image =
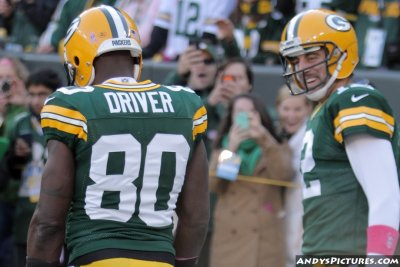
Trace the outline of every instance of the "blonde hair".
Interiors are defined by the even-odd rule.
[[[25,83],[27,80],[29,75],[29,71],[27,67],[17,58],[9,57],[3,57],[1,58],[0,59],[0,64],[6,64],[11,65],[11,66],[14,70],[17,77]]]

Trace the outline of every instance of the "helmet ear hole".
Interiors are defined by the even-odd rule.
[[[79,58],[76,56],[74,58],[74,62],[76,66],[79,66],[80,62]]]

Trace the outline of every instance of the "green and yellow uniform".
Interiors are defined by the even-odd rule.
[[[75,181],[73,198],[67,220],[66,239],[71,261],[83,255],[104,249],[122,249],[153,252],[165,252],[174,254],[172,229],[174,224],[172,218],[179,193],[184,183],[187,163],[191,156],[196,143],[200,141],[207,128],[207,115],[201,100],[191,89],[177,86],[164,86],[147,81],[132,84],[129,79],[119,78],[94,86],[61,88],[49,97],[41,113],[42,125],[46,140],[54,139],[64,143],[72,150],[75,157]]]
[[[367,85],[352,84],[345,87],[340,88],[331,95],[326,102],[317,107],[309,121],[304,141],[301,159],[301,169],[304,176],[303,196],[304,214],[303,220],[304,226],[304,234],[303,253],[307,255],[362,255],[366,253],[366,236],[368,224],[368,205],[366,197],[353,171],[346,153],[343,139],[354,134],[368,134],[375,137],[389,140],[392,144],[394,154],[398,164],[399,159],[398,134],[392,110],[380,92]]]

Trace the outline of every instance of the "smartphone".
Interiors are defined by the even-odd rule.
[[[249,122],[248,113],[246,112],[241,112],[237,113],[234,120],[236,125],[243,129],[247,129],[249,126]]]

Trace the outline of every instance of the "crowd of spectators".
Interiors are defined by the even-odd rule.
[[[400,2],[396,0],[319,1],[301,0],[182,0],[178,1],[160,0],[0,0],[0,49],[7,52],[49,54],[63,54],[63,39],[71,22],[81,12],[95,5],[108,4],[122,9],[135,19],[142,40],[143,58],[149,60],[175,62],[177,68],[159,83],[191,87],[203,100],[208,112],[209,127],[206,140],[207,151],[211,160],[210,169],[212,173],[216,171],[220,151],[225,148],[243,153],[249,168],[238,171],[240,175],[252,176],[293,183],[277,185],[266,184],[245,180],[235,183],[219,179],[212,175],[210,179],[213,214],[218,214],[210,224],[210,232],[200,258],[199,266],[291,266],[301,244],[301,194],[299,190],[300,176],[296,167],[299,161],[299,143],[304,132],[304,123],[310,112],[312,104],[305,98],[290,98],[287,88],[281,89],[278,94],[275,116],[271,117],[261,103],[251,95],[253,84],[252,65],[280,65],[279,44],[282,30],[288,21],[299,12],[313,8],[325,8],[333,10],[344,16],[354,25],[359,41],[360,68],[371,68],[400,69]],[[22,211],[21,203],[36,204],[31,194],[34,190],[27,187],[28,180],[35,176],[28,173],[42,164],[46,157],[43,148],[32,147],[32,143],[40,143],[40,135],[34,127],[29,134],[19,131],[21,123],[34,126],[39,113],[33,109],[34,100],[38,100],[35,85],[44,85],[48,90],[42,93],[41,98],[62,85],[56,74],[48,70],[29,75],[29,70],[17,59],[10,57],[1,57],[0,65],[0,266],[24,266],[25,232],[20,234],[32,214],[32,209]],[[250,136],[245,135],[238,139],[242,130],[235,125],[235,114],[241,111],[238,104],[250,114],[249,125],[254,143],[240,144]],[[245,258],[237,253],[246,246],[251,250]],[[256,251],[270,251],[274,257],[263,254],[251,257]],[[17,217],[24,226],[16,231],[15,221]],[[23,150],[23,157],[15,158],[17,152]],[[242,218],[246,221],[234,221],[233,218]],[[275,166],[269,166],[271,161],[278,162]],[[227,252],[236,257],[226,257]],[[265,242],[254,242],[260,238]],[[221,258],[232,261],[221,262]],[[264,215],[260,220],[259,211]],[[260,195],[269,197],[264,200]]]
[[[360,67],[369,68],[383,67],[393,69],[400,69],[400,9],[398,0],[358,0],[354,1],[332,0],[276,0],[228,0],[220,1],[198,0],[194,1],[142,0],[90,0],[86,1],[74,0],[0,0],[0,36],[2,49],[9,51],[40,53],[62,53],[62,41],[71,22],[76,15],[94,5],[108,4],[122,9],[135,19],[142,39],[143,51],[143,58],[161,61],[176,61],[188,46],[199,39],[212,43],[217,49],[221,57],[238,55],[255,64],[268,65],[279,64],[279,44],[281,32],[288,21],[299,12],[313,8],[324,8],[334,10],[348,19],[354,25],[359,41]]]

